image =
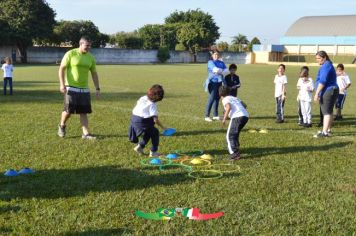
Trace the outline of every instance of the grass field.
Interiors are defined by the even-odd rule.
[[[203,119],[207,94],[203,92],[202,84],[206,77],[206,65],[124,65],[118,66],[98,66],[101,84],[102,96],[100,100],[93,98],[93,112],[90,116],[90,126],[93,133],[99,137],[95,142],[80,139],[81,133],[78,117],[72,117],[68,123],[66,139],[55,136],[63,101],[58,91],[57,66],[16,66],[13,96],[0,96],[0,171],[30,167],[37,171],[31,176],[10,177],[0,176],[0,235],[207,235],[356,235],[356,145],[356,116],[355,112],[356,90],[351,86],[344,110],[344,120],[335,124],[334,137],[325,139],[312,139],[318,128],[304,129],[297,126],[296,84],[299,67],[286,67],[289,80],[286,108],[286,124],[274,124],[273,80],[277,66],[257,65],[244,65],[237,68],[243,83],[238,95],[247,103],[251,118],[241,136],[242,159],[235,164],[241,167],[240,173],[234,172],[214,180],[197,180],[190,178],[180,170],[169,170],[160,172],[157,168],[145,168],[140,165],[140,159],[132,150],[134,146],[128,142],[127,135],[130,113],[137,100],[154,83],[161,83],[166,91],[166,98],[158,104],[161,121],[168,127],[175,127],[179,132],[173,137],[161,137],[160,151],[164,153],[198,150],[214,155],[214,163],[228,163],[225,132],[220,123],[206,123]],[[137,210],[152,212],[161,207],[199,207],[203,213],[224,211],[225,215],[219,219],[207,221],[192,221],[183,217],[176,217],[169,221],[151,221],[139,218],[133,214]],[[254,128],[268,128],[269,134],[250,133],[245,130]],[[356,80],[356,68],[348,69],[351,79]],[[314,122],[317,123],[318,108],[313,106]],[[315,78],[318,67],[311,67],[311,76]]]

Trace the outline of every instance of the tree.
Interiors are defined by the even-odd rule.
[[[63,21],[58,22],[54,28],[54,37],[57,44],[63,44],[68,46],[77,47],[79,46],[79,41],[81,37],[85,35],[91,39],[92,43],[92,47],[96,47],[105,46],[109,40],[109,36],[105,34],[100,33],[98,27],[91,21],[82,21],[84,20],[76,21],[65,21],[61,20]]]
[[[49,7],[48,3],[44,0],[0,0],[0,21],[7,22],[9,31],[7,33],[10,38],[12,43],[16,45],[19,51],[22,63],[27,63],[27,48],[32,45],[33,41],[47,38],[52,32],[55,21],[55,13],[53,9]]]
[[[138,32],[137,31],[131,32],[125,32],[121,31],[123,32],[119,32],[114,35],[112,35],[110,39],[110,43],[118,47],[118,48],[127,49],[141,49],[143,46],[143,41],[138,34]]]
[[[157,49],[160,47],[161,41],[161,36],[160,38],[161,30],[161,25],[157,24],[148,24],[138,29],[138,32],[140,37],[143,41],[143,48],[146,49]]]
[[[246,36],[242,34],[239,33],[238,35],[233,37],[232,44],[234,44],[238,46],[238,48],[239,52],[243,51],[243,47],[249,43],[249,42]]]
[[[146,49],[157,49],[160,47],[166,47],[169,49],[174,49],[177,42],[176,36],[177,28],[175,24],[167,24],[163,25],[157,24],[148,24],[138,29],[138,32],[140,37],[143,41],[143,48]]]
[[[217,49],[220,51],[228,51],[229,49],[229,44],[226,42],[222,42],[224,41],[220,42],[217,44]]]
[[[219,28],[216,24],[213,18],[210,14],[204,12],[199,9],[194,10],[189,10],[185,12],[181,11],[180,12],[176,11],[170,14],[165,20],[165,24],[175,24],[177,31],[177,36],[178,42],[182,44],[193,53],[195,53],[202,48],[209,48],[220,37]]]
[[[254,37],[250,42],[248,45],[248,51],[251,52],[253,48],[253,45],[260,45],[261,44],[260,40],[256,37]]]

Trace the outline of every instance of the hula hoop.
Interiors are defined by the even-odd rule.
[[[175,153],[179,155],[192,156],[199,156],[203,154],[204,152],[202,150],[190,151],[185,152],[178,150],[176,150]]]
[[[140,163],[140,164],[144,166],[159,167],[165,165],[168,165],[172,163],[173,162],[169,159],[157,158],[161,160],[162,164],[151,164],[148,162],[154,158],[145,158],[141,160]],[[163,162],[167,162],[164,164],[163,163]]]
[[[220,171],[211,169],[212,170],[196,170],[188,173],[188,176],[192,178],[199,179],[207,179],[205,180],[212,179],[217,179],[222,177],[223,175],[224,174]],[[203,173],[205,172],[215,173],[218,175],[211,177],[202,177],[194,176],[194,173]]]
[[[163,165],[159,167],[159,170],[163,171],[167,170],[164,168],[169,167],[179,167],[185,169],[189,172],[192,172],[193,170],[191,166],[184,165],[180,164],[165,164],[167,165]]]
[[[241,171],[241,167],[239,165],[225,164],[214,164],[210,166],[210,167],[215,169],[221,172],[222,173],[230,173],[239,172]],[[235,167],[235,169],[233,170],[222,170],[218,168],[215,167],[217,167],[221,166],[219,167],[228,166]]]
[[[209,166],[211,165],[211,161],[207,160],[201,159],[201,161],[206,163],[208,163],[203,165],[197,164],[198,165],[192,164],[186,164],[184,163],[191,160],[189,159],[185,159],[187,160],[182,160],[180,163],[180,164],[192,167],[204,167]]]

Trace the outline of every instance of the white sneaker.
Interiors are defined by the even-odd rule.
[[[214,121],[209,117],[205,117],[205,121],[210,122]]]
[[[133,150],[136,152],[140,155],[145,155],[144,150],[143,152],[143,147],[142,149],[140,145],[137,145]]]
[[[215,116],[214,118],[213,116],[213,120],[220,120],[220,117],[219,116]]]
[[[85,136],[83,133],[82,138],[82,139],[91,140],[96,140],[96,137],[90,134],[86,134]]]
[[[150,151],[149,157],[157,157],[161,156],[161,154],[157,152],[154,152]]]

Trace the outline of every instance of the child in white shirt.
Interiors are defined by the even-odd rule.
[[[301,111],[303,118],[304,124],[303,126],[308,128],[313,126],[312,125],[312,113],[311,115],[312,107],[312,93],[314,89],[313,79],[309,77],[309,69],[306,67],[302,67],[300,74],[300,77],[297,83],[297,87],[299,91],[298,98],[298,99],[300,103]]]
[[[275,89],[276,109],[276,123],[283,123],[284,121],[284,107],[286,95],[286,91],[287,77],[285,74],[285,65],[281,63],[278,67],[278,73],[275,77],[274,79]]]
[[[7,90],[7,84],[9,84],[10,91],[10,95],[14,94],[13,93],[13,69],[12,60],[8,57],[7,57],[3,60],[6,62],[2,65],[1,69],[3,70],[4,76],[4,84],[3,82],[4,95],[8,94],[7,93],[6,88]]]
[[[228,145],[228,149],[230,154],[230,159],[236,160],[240,159],[240,154],[239,149],[240,145],[239,140],[239,135],[241,131],[248,121],[249,115],[245,108],[247,107],[243,102],[236,97],[230,95],[230,88],[222,86],[219,89],[219,95],[221,96],[223,105],[225,110],[224,116],[222,121],[223,125],[224,125],[228,117],[230,117],[230,121],[226,136],[227,141]]]
[[[147,144],[151,139],[152,145],[149,156],[152,157],[157,157],[161,155],[157,152],[159,144],[159,132],[155,125],[156,124],[163,129],[166,129],[162,124],[158,118],[158,112],[156,102],[161,101],[164,96],[164,91],[161,85],[156,84],[151,87],[148,91],[146,96],[141,97],[138,101],[132,112],[131,123],[129,129],[129,140],[133,143],[139,144],[134,148],[134,151],[141,155],[144,155],[144,149]],[[139,138],[142,134],[142,138],[139,143]]]
[[[335,106],[336,110],[336,115],[334,119],[336,120],[340,120],[342,119],[342,115],[341,112],[343,108],[344,103],[346,98],[347,93],[347,89],[351,86],[351,82],[349,77],[344,70],[344,65],[342,64],[338,64],[337,67],[336,71],[337,77],[337,82],[339,89],[339,95],[336,102]]]

